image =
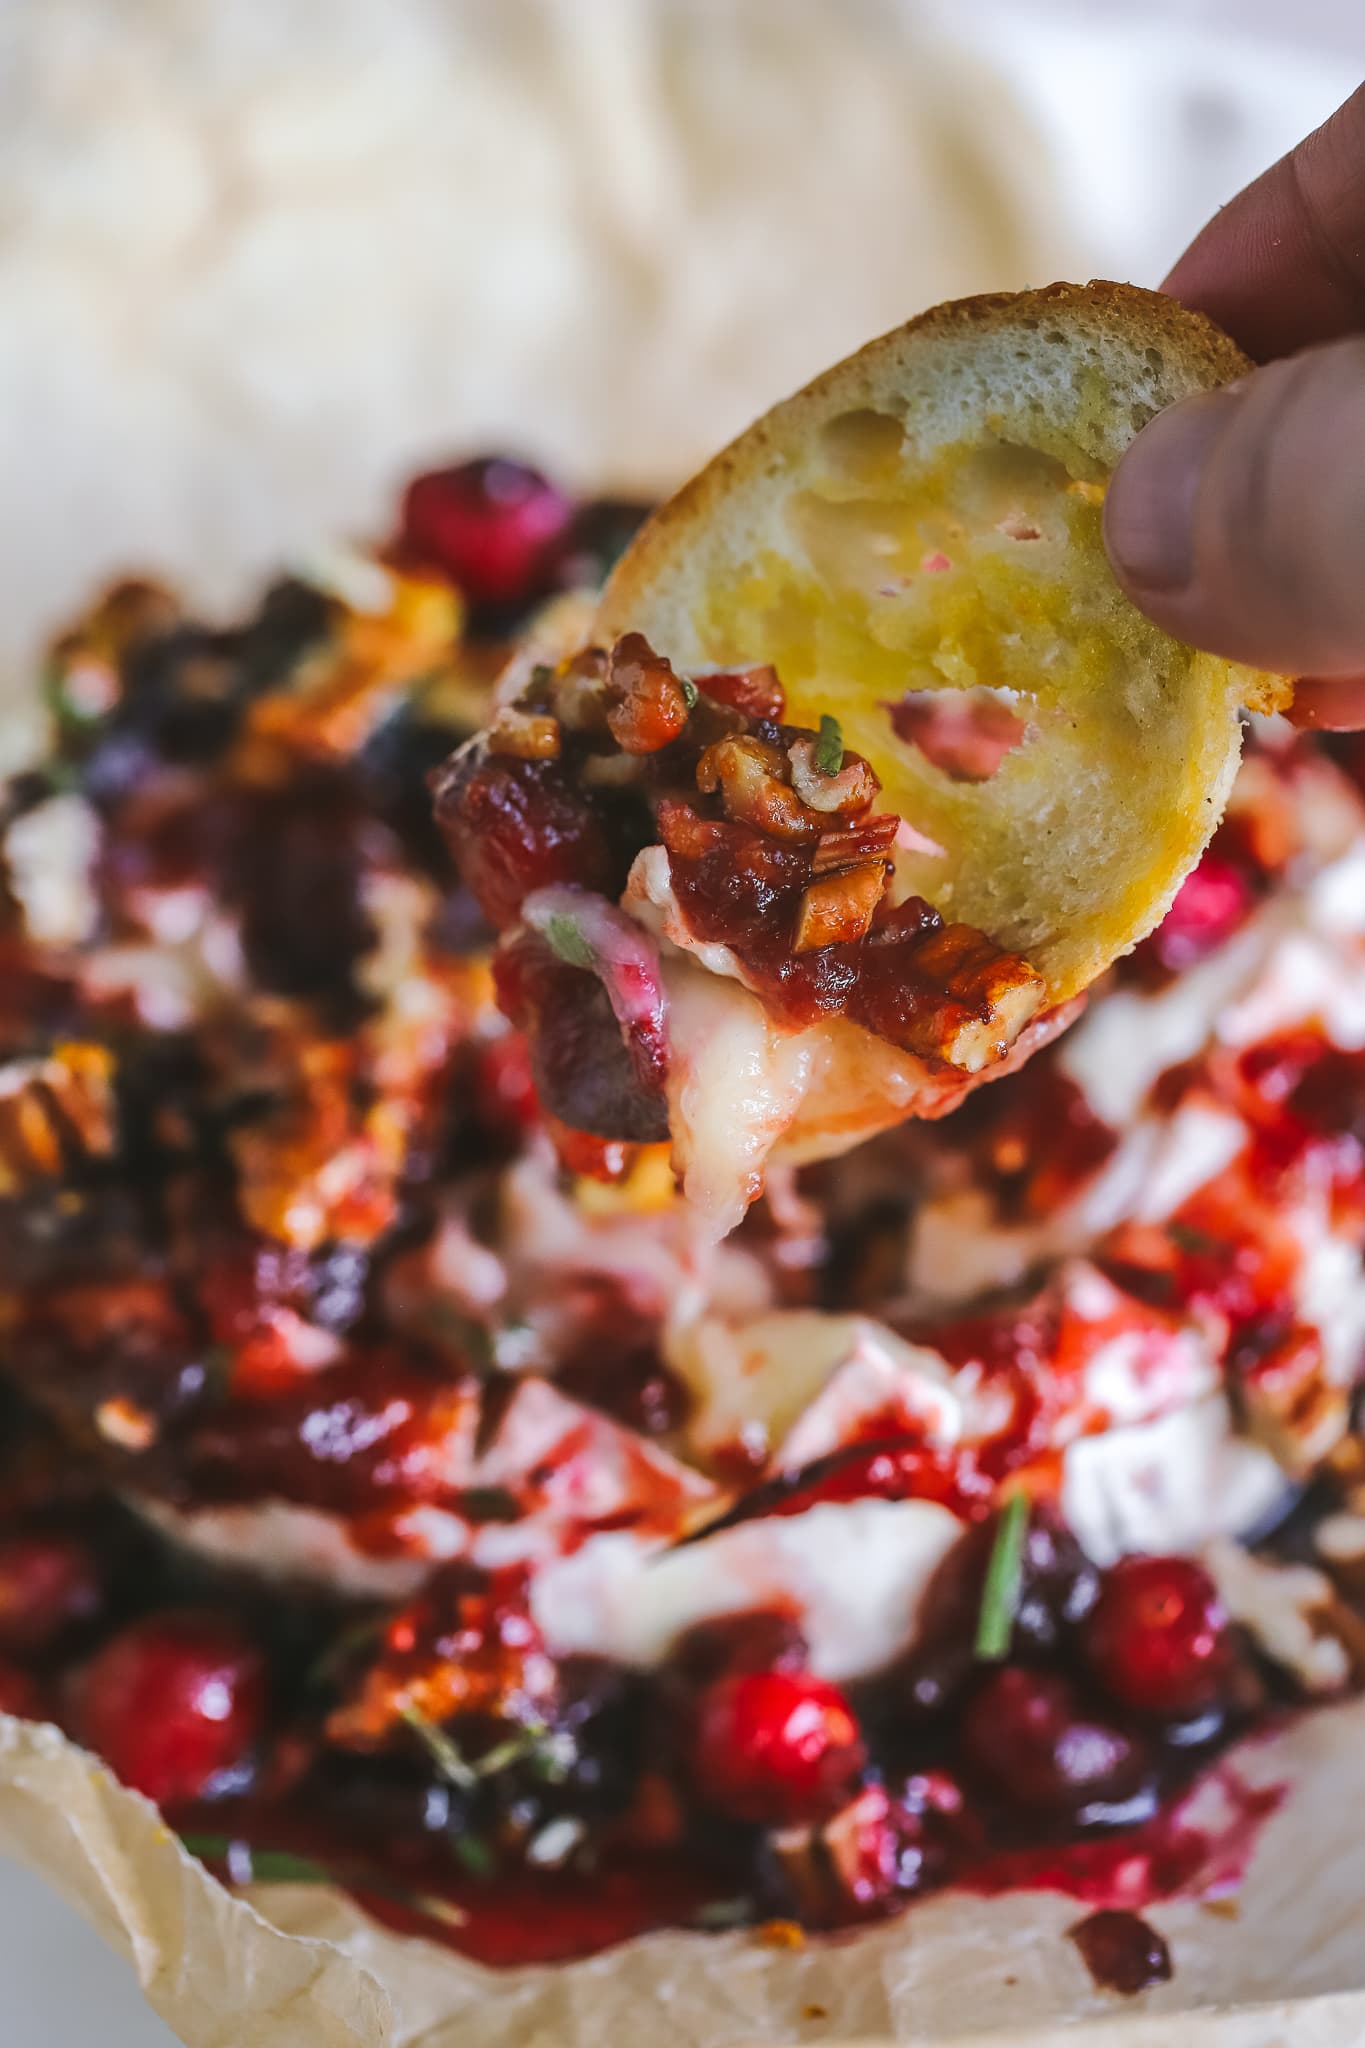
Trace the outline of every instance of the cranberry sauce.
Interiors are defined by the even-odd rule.
[[[478,748],[456,755],[436,781],[437,814],[466,881],[494,926],[515,935],[529,896],[565,886],[611,899],[619,898],[635,855],[661,841],[674,900],[686,931],[699,943],[726,946],[775,1015],[793,1027],[841,1014],[937,1066],[973,1071],[1003,1055],[1043,999],[1043,983],[1030,967],[966,926],[948,925],[919,898],[893,904],[887,893],[900,820],[874,809],[879,784],[866,760],[845,750],[832,719],[817,732],[782,724],[782,688],[770,668],[684,679],[636,633],[606,651],[589,648],[557,665],[536,669],[516,705],[501,710]],[[531,1036],[533,1065],[555,1115],[599,1135],[631,1138],[641,1126],[640,1095],[612,1074],[585,1082],[583,1048],[592,1039],[599,1063],[610,1063],[612,1036],[572,984],[540,994],[545,970],[528,979],[524,962],[502,987],[504,1008]],[[610,983],[608,956],[564,909],[560,962]]]
[[[30,1425],[0,1543],[0,1698],[11,1712],[52,1714],[163,1807],[194,1848],[226,1877],[339,1883],[382,1922],[502,1967],[590,1954],[648,1929],[798,1922],[812,1930],[858,1925],[940,1886],[1048,1886],[1124,1912],[1231,1872],[1277,1795],[1243,1792],[1233,1773],[1227,1841],[1181,1817],[1177,1798],[1266,1707],[1275,1686],[1198,1567],[1184,1559],[1141,1558],[1098,1572],[1049,1509],[1028,1512],[997,1661],[977,1651],[1005,1517],[978,1522],[946,1560],[926,1600],[918,1644],[880,1674],[843,1686],[811,1672],[798,1618],[760,1610],[706,1623],[683,1635],[652,1674],[550,1655],[530,1612],[525,1574],[448,1567],[407,1607],[342,1604],[288,1593],[176,1557],[97,1494],[61,1512],[45,1498],[40,1425]],[[1082,1944],[1095,1971],[1117,1987],[1157,1980],[1156,1948],[1116,1918],[1092,1925]]]

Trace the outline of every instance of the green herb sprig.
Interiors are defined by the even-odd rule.
[[[1014,1493],[999,1513],[992,1550],[986,1572],[974,1646],[978,1660],[999,1661],[1008,1655],[1022,1580],[1023,1555],[1030,1510],[1027,1495]]]
[[[565,963],[581,969],[591,970],[595,963],[595,952],[572,917],[562,914],[554,914],[547,918],[543,927],[543,934],[552,951]]]
[[[832,716],[825,714],[820,717],[819,729],[814,750],[815,766],[821,774],[832,777],[838,774],[843,766],[844,746],[840,723]]]

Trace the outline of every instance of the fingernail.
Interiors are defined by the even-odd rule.
[[[1192,397],[1164,411],[1145,427],[1118,466],[1106,497],[1104,512],[1105,542],[1115,569],[1129,585],[1152,592],[1173,593],[1184,589],[1193,577],[1195,513],[1200,486],[1210,458],[1242,396],[1232,387]]]

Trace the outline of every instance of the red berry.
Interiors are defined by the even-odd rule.
[[[1082,1647],[1098,1680],[1113,1698],[1132,1709],[1177,1718],[1200,1712],[1217,1702],[1232,1663],[1227,1617],[1210,1576],[1197,1563],[1182,1557],[1133,1557],[1123,1559],[1106,1574],[1097,1604],[1085,1624]]]
[[[410,483],[403,499],[400,544],[408,551],[445,572],[475,603],[522,604],[546,589],[575,517],[574,503],[534,468],[512,461],[485,458],[419,476]]]
[[[1252,886],[1242,870],[1217,853],[1209,851],[1182,884],[1164,921],[1146,943],[1161,967],[1175,973],[1206,957],[1241,924],[1253,905]]]
[[[77,1735],[102,1755],[120,1779],[161,1805],[195,1800],[211,1789],[214,1778],[244,1763],[261,1733],[265,1712],[265,1672],[260,1653],[232,1620],[192,1610],[153,1614],[129,1626],[98,1651],[79,1674],[74,1718]]]
[[[710,1685],[699,1699],[692,1760],[702,1795],[711,1806],[744,1820],[787,1826],[820,1818],[837,1809],[864,1765],[865,1755],[858,1722],[841,1690],[804,1672],[768,1670],[735,1673]]]
[[[474,1075],[474,1103],[481,1127],[507,1142],[519,1142],[541,1119],[531,1071],[529,1049],[524,1034],[514,1030],[503,1034],[480,1049]]]
[[[565,882],[618,895],[629,867],[630,853],[617,850],[601,812],[573,786],[560,763],[496,757],[459,757],[435,780],[436,817],[465,883],[488,922],[499,932],[517,921],[524,897],[534,890]]]
[[[102,1604],[103,1591],[102,1576],[87,1545],[74,1536],[33,1532],[10,1534],[0,1539],[0,1653],[24,1656],[46,1651],[73,1627],[94,1618]]]
[[[1015,1666],[1004,1666],[991,1675],[969,1703],[962,1721],[963,1758],[972,1773],[989,1791],[1007,1803],[1035,1815],[1062,1817],[1094,1803],[1122,1801],[1138,1789],[1145,1761],[1141,1746],[1120,1730],[1088,1717],[1073,1687],[1060,1677]]]
[[[41,1720],[49,1718],[46,1703],[39,1685],[32,1675],[6,1660],[0,1660],[0,1712],[29,1720]]]

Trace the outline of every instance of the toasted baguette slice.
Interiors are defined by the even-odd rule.
[[[1274,709],[1289,686],[1171,641],[1119,592],[1101,542],[1101,506],[1109,474],[1140,428],[1163,406],[1241,374],[1247,360],[1213,324],[1161,295],[1106,282],[944,304],[865,347],[757,421],[652,518],[620,561],[599,604],[598,638],[638,629],[681,669],[772,662],[785,688],[791,721],[814,726],[827,714],[882,778],[887,800],[932,846],[901,855],[898,884],[1027,958],[1043,974],[1054,1002],[1075,994],[1158,923],[1219,820],[1240,753],[1239,707]],[[1017,737],[993,774],[925,736],[969,689],[967,717]]]

